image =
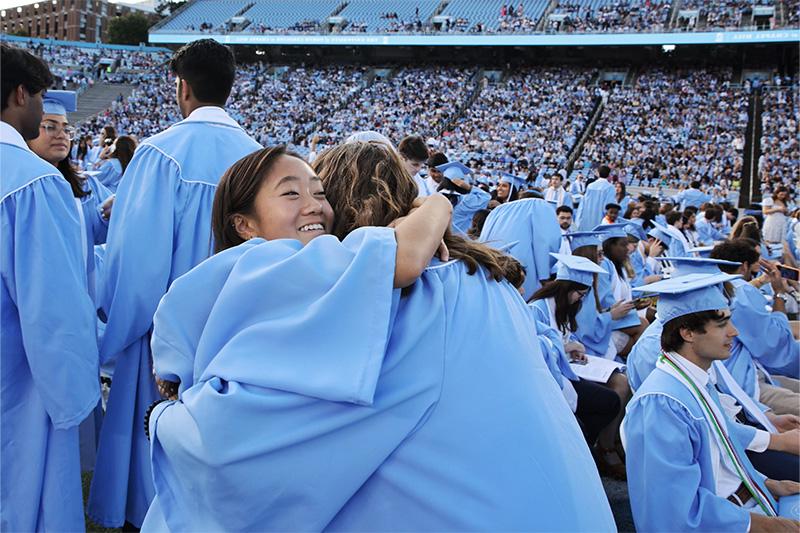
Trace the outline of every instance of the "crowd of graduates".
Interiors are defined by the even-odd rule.
[[[166,112],[147,127],[163,130],[137,139],[107,123],[97,139],[81,137],[67,118],[78,104],[74,92],[51,90],[54,79],[45,62],[23,50],[2,44],[2,120],[0,124],[3,342],[0,523],[10,531],[83,530],[84,510],[96,525],[147,530],[527,530],[614,531],[616,525],[599,475],[627,480],[635,526],[642,531],[797,531],[800,464],[800,346],[795,318],[800,300],[800,225],[795,184],[772,181],[760,215],[743,214],[699,178],[676,194],[629,193],[620,172],[598,160],[567,190],[567,170],[556,165],[538,175],[513,162],[481,169],[457,142],[414,133],[416,114],[390,131],[397,144],[377,130],[337,126],[307,155],[247,133],[263,111],[242,104],[268,77],[254,65],[242,81],[229,48],[204,38],[182,47],[168,62],[173,80],[152,80],[153,94],[178,111],[178,121],[167,125]],[[286,120],[323,102],[282,101]],[[81,470],[93,470],[88,502],[81,497]],[[343,97],[359,71],[339,68]],[[566,83],[566,75],[548,70],[548,84]],[[136,104],[149,97],[119,102],[133,111]],[[365,114],[369,104],[356,99],[354,109]],[[403,93],[403,80],[384,88]],[[536,117],[509,114],[511,123]],[[308,96],[326,98],[322,87]]]

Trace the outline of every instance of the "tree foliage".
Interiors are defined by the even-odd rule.
[[[155,9],[156,13],[162,17],[168,16],[175,12],[176,10],[187,3],[187,0],[162,0]]]
[[[134,12],[112,19],[109,24],[108,33],[108,39],[111,44],[125,44],[136,45],[143,42],[147,42],[148,38],[148,29],[152,22],[143,14],[138,12]]]

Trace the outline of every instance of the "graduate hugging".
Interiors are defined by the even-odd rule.
[[[374,142],[351,142],[328,149],[310,167],[299,157],[281,147],[262,149],[236,162],[221,179],[214,200],[213,220],[216,254],[174,282],[155,314],[152,342],[154,370],[159,379],[177,384],[175,398],[154,404],[147,419],[156,494],[142,530],[526,530],[611,531],[615,524],[596,469],[579,428],[544,361],[536,335],[536,322],[517,290],[525,277],[518,262],[501,252],[450,232],[451,203],[439,194],[418,202],[416,185],[392,147]]]

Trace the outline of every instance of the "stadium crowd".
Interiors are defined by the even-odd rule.
[[[764,89],[760,173],[765,189],[761,213],[742,213],[725,197],[741,174],[748,99],[728,68],[644,69],[631,87],[600,88],[595,67],[530,67],[491,83],[470,69],[408,67],[372,81],[367,67],[239,65],[228,48],[208,38],[183,46],[162,67],[161,58],[142,59],[133,94],[79,125],[68,124],[77,95],[51,88],[56,81],[45,62],[23,50],[2,43],[3,110],[0,125],[3,337],[2,482],[1,523],[10,530],[84,530],[81,469],[94,471],[85,512],[99,526],[166,530],[533,530],[612,531],[617,528],[599,475],[626,481],[637,530],[797,530],[800,471],[800,333],[792,319],[800,312],[800,240],[797,79]],[[586,182],[569,181],[570,158],[596,109],[600,118],[576,162]],[[646,186],[678,185],[677,194],[627,190],[633,180]],[[112,384],[108,398],[100,396],[101,377]]]

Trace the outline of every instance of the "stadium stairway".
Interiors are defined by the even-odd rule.
[[[750,97],[748,116],[748,123],[745,135],[744,157],[741,178],[738,208],[750,208],[752,203],[761,201],[760,181],[758,177],[758,163],[761,153],[760,149],[762,130],[762,110],[761,89],[756,89]]]
[[[133,91],[136,85],[114,84],[98,82],[80,95],[78,101],[78,111],[71,113],[69,118],[72,123],[78,123],[107,109],[111,106],[114,100],[118,98],[120,94],[126,99]]]
[[[550,14],[555,10],[559,3],[559,0],[551,0],[549,4],[545,10],[537,23],[536,28],[537,32],[545,31],[547,22]]]

